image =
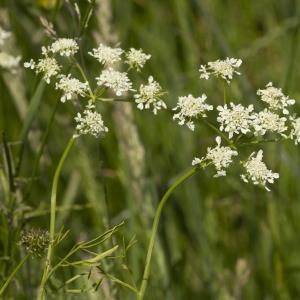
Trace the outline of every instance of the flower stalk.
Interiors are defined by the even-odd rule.
[[[44,300],[44,293],[45,285],[47,281],[49,272],[51,267],[51,262],[53,251],[53,244],[55,237],[56,212],[56,208],[57,190],[59,178],[64,163],[73,145],[75,140],[74,136],[72,136],[69,141],[61,157],[56,169],[52,184],[51,196],[50,219],[50,229],[49,234],[50,242],[48,250],[47,255],[44,271],[37,298],[37,300]]]
[[[151,232],[146,258],[143,276],[142,281],[137,297],[138,300],[143,300],[144,296],[147,286],[150,273],[152,255],[156,237],[157,235],[158,227],[162,211],[167,201],[175,189],[185,181],[196,173],[199,169],[199,167],[193,167],[185,173],[177,180],[172,184],[162,198],[156,211],[152,227]]]

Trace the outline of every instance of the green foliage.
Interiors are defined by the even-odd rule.
[[[152,55],[152,62],[146,66],[148,73],[153,75],[169,93],[166,101],[170,109],[176,105],[177,97],[188,93],[209,95],[209,102],[215,105],[223,102],[222,86],[213,81],[200,81],[198,70],[201,63],[229,56],[243,58],[242,76],[233,82],[227,97],[245,104],[255,103],[257,89],[272,81],[297,101],[296,108],[299,112],[299,41],[300,3],[295,0],[230,1],[212,0],[120,0],[106,1],[111,5],[99,7],[94,1],[78,1],[81,16],[77,15],[74,6],[75,1],[60,1],[8,0],[0,2],[0,24],[11,30],[14,37],[12,44],[6,46],[8,51],[22,56],[23,61],[38,57],[40,48],[49,40],[50,22],[58,36],[81,36],[80,44],[84,50],[92,49],[98,41],[97,34],[109,32],[111,43],[120,42],[123,48],[141,48]],[[56,212],[58,226],[64,225],[67,231],[56,232],[54,263],[47,285],[47,299],[134,299],[134,294],[141,281],[154,212],[159,200],[167,189],[190,164],[194,156],[204,154],[206,149],[214,140],[214,132],[204,124],[199,123],[194,133],[175,124],[169,111],[159,113],[155,118],[147,112],[135,110],[133,115],[120,115],[120,110],[128,113],[126,103],[107,103],[103,109],[111,133],[99,141],[85,136],[76,142],[63,168],[58,187]],[[300,299],[300,239],[300,184],[300,153],[298,148],[287,143],[264,146],[265,156],[273,170],[279,171],[281,177],[269,193],[260,188],[244,184],[233,169],[226,178],[213,179],[211,170],[201,171],[173,193],[163,212],[153,256],[151,273],[145,299]],[[26,255],[24,249],[18,246],[22,230],[33,228],[49,229],[51,184],[57,164],[74,128],[73,117],[78,110],[76,106],[59,103],[60,94],[29,72],[22,69],[15,74],[0,70],[0,126],[2,159],[0,165],[0,285],[1,287]],[[44,267],[40,259],[29,257],[5,290],[3,299],[35,299]],[[81,54],[81,62],[91,75],[99,76],[99,70],[90,57]],[[110,29],[104,28],[105,17],[111,13],[113,18],[109,22]],[[125,225],[118,226],[125,219]]]

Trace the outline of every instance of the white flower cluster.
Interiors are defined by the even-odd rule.
[[[96,78],[98,87],[99,86],[104,86],[113,90],[117,96],[121,96],[125,93],[129,91],[133,91],[132,87],[132,83],[129,79],[126,72],[122,72],[116,71],[111,68],[107,69],[103,70],[99,77]]]
[[[138,109],[142,110],[145,109],[149,109],[153,106],[153,113],[157,115],[157,111],[163,108],[167,109],[167,107],[164,101],[160,98],[164,93],[159,83],[154,80],[152,76],[151,75],[148,79],[148,84],[144,85],[145,84],[141,84],[138,94],[134,95],[135,101],[138,105],[137,104]]]
[[[58,54],[61,56],[69,57],[75,55],[78,51],[79,48],[77,43],[74,39],[66,38],[59,38],[51,44],[48,48],[42,47],[42,57],[36,63],[32,58],[29,62],[25,62],[24,65],[25,68],[29,68],[35,70],[36,74],[42,73],[45,81],[49,84],[52,77],[58,76],[60,71],[62,67],[58,63],[56,59],[50,54]]]
[[[61,70],[61,66],[58,63],[55,58],[51,57],[49,57],[45,52],[43,53],[44,57],[40,59],[39,59],[37,63],[35,63],[32,59],[28,62],[24,62],[24,67],[27,68],[34,69],[36,73],[37,74],[42,73],[44,79],[49,85],[51,77],[54,77],[58,75],[60,70]]]
[[[60,56],[64,56],[68,57],[73,56],[78,52],[79,48],[77,43],[74,39],[68,38],[59,38],[51,44],[47,50],[47,51],[51,52],[54,54],[58,53]]]
[[[81,113],[77,113],[75,120],[77,124],[76,129],[76,133],[73,137],[77,137],[81,135],[91,135],[97,138],[98,137],[107,132],[108,132],[108,128],[104,125],[101,114],[95,111],[95,105],[93,105],[92,101],[89,101],[89,102],[82,114]]]
[[[287,96],[285,96],[281,89],[273,86],[272,82],[270,82],[266,85],[266,89],[260,89],[257,91],[257,95],[261,96],[261,100],[269,105],[269,109],[273,111],[282,111],[285,115],[289,114],[289,111],[287,110],[288,106],[293,105],[295,104],[295,100],[291,99]]]
[[[268,183],[274,183],[274,180],[279,178],[279,174],[275,173],[268,169],[264,162],[262,161],[263,155],[263,151],[259,150],[255,157],[255,152],[252,153],[246,162],[243,162],[244,168],[245,166],[246,173],[241,175],[242,180],[247,183],[250,181],[254,184],[256,185],[260,185],[264,186],[267,191],[271,191],[270,190],[266,185]]]
[[[92,56],[98,60],[101,64],[107,64],[111,65],[121,60],[121,55],[122,55],[124,51],[120,48],[114,48],[101,44],[100,44],[98,48],[96,48],[92,49],[92,52],[88,52],[88,54]]]
[[[75,78],[71,78],[71,74],[66,75],[61,75],[59,76],[60,80],[56,84],[56,89],[59,89],[63,91],[63,94],[61,98],[61,102],[65,102],[66,100],[70,100],[76,96],[85,96],[89,88],[89,86],[88,82],[81,82],[77,79]]]
[[[62,91],[61,102],[73,99],[79,96],[88,98],[91,100],[82,113],[78,113],[74,120],[77,122],[75,137],[84,134],[90,134],[97,137],[109,130],[104,124],[101,116],[96,110],[96,108],[93,101],[100,100],[104,101],[105,98],[101,98],[102,94],[106,92],[106,88],[110,89],[118,96],[122,96],[130,91],[137,92],[133,88],[133,84],[129,78],[127,72],[118,71],[110,67],[115,63],[121,61],[122,54],[125,53],[126,61],[123,61],[131,67],[140,70],[151,56],[133,48],[126,52],[120,48],[113,48],[100,44],[98,48],[93,49],[89,54],[98,60],[104,67],[99,76],[95,78],[98,87],[93,91],[81,66],[77,63],[75,58],[71,61],[83,78],[84,82],[79,80],[70,73],[66,75],[63,72],[64,60],[60,59],[63,65],[59,65],[56,55],[67,57],[74,56],[79,50],[78,44],[75,40],[66,38],[59,38],[47,47],[42,47],[42,57],[36,61],[32,59],[24,63],[24,67],[35,71],[36,74],[42,74],[44,80],[49,84],[52,78],[56,79],[55,88]],[[139,109],[148,108],[152,107],[155,114],[160,108],[166,108],[166,104],[160,98],[164,93],[160,85],[150,76],[148,79],[148,84],[141,84],[138,93],[133,95]],[[7,63],[10,61],[5,57]],[[0,54],[0,63],[1,61],[1,52]]]
[[[213,148],[208,147],[206,156],[200,159],[198,158],[194,158],[192,165],[197,165],[202,163],[203,162],[212,163],[216,169],[217,173],[213,176],[215,177],[226,176],[226,170],[232,162],[232,157],[238,155],[237,151],[233,150],[229,147],[225,146],[221,146],[221,137],[217,136],[219,137],[216,138],[217,146]]]
[[[150,54],[146,54],[140,49],[138,50],[133,48],[129,48],[131,49],[126,53],[126,61],[125,61],[130,67],[131,68],[135,68],[138,70],[140,70],[151,57],[151,55]]]
[[[145,64],[151,57],[151,55],[147,54],[145,54],[141,49],[129,48],[131,49],[127,52],[120,48],[114,48],[107,46],[103,44],[101,44],[96,48],[92,49],[92,52],[87,53],[90,55],[100,62],[101,64],[106,65],[112,65],[116,63],[121,61],[121,57],[125,52],[125,59],[126,57],[125,63],[126,63],[131,67],[129,68],[134,68],[140,71],[142,67],[143,68]]]
[[[124,62],[128,64],[130,68],[134,68],[139,71],[151,57],[151,55],[145,54],[141,49],[139,50],[132,48],[127,52],[126,52],[120,48],[114,48],[101,44],[100,44],[98,48],[93,49],[89,54],[98,60],[102,64],[109,67],[105,68],[98,77],[96,77],[98,87],[104,87],[109,88],[118,96],[122,96],[130,91],[134,91],[132,82],[130,80],[127,73],[114,70],[111,66],[117,62],[121,62],[121,57],[124,52],[126,59]],[[158,82],[155,81],[151,75],[148,79],[148,84],[141,84],[138,93],[134,95],[135,103],[136,101],[138,109],[148,109],[153,105],[153,112],[156,114],[159,109],[167,107],[164,101],[160,97],[164,94],[161,87]]]
[[[173,118],[174,120],[178,119],[179,120],[178,125],[182,125],[186,124],[189,129],[194,130],[195,126],[194,121],[193,119],[201,116],[202,117],[206,117],[206,111],[208,111],[213,110],[213,106],[206,103],[207,95],[203,94],[199,97],[195,97],[190,94],[186,96],[179,97],[178,101],[177,106],[172,109],[175,111],[179,110],[179,112],[175,114],[174,114]]]
[[[233,79],[233,75],[235,74],[240,75],[240,73],[236,69],[240,67],[242,63],[242,59],[231,58],[227,58],[224,60],[217,60],[212,62],[208,62],[208,64],[206,65],[201,65],[199,70],[201,79],[209,79],[210,75],[215,75],[213,76],[219,77],[223,79],[228,83]]]
[[[0,68],[11,71],[13,74],[19,66],[19,63],[21,59],[21,56],[14,56],[10,54],[6,51],[2,50],[0,50]],[[9,32],[0,27],[0,47],[5,46],[5,41],[9,38],[11,37],[11,32]]]
[[[281,117],[277,114],[268,110],[269,109],[264,109],[266,110],[261,111],[258,113],[254,114],[253,124],[254,128],[254,134],[257,135],[261,135],[261,136],[265,135],[267,131],[280,134],[280,135],[285,136],[284,133],[287,129],[286,123],[287,119],[285,117]]]
[[[249,105],[248,107],[245,107],[240,104],[235,105],[232,101],[229,108],[226,103],[224,106],[218,106],[217,109],[219,113],[217,120],[220,124],[220,130],[228,133],[230,140],[234,134],[246,134],[250,131],[250,127],[252,124],[253,117],[251,113],[254,109],[253,105]]]

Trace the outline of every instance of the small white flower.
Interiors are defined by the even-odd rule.
[[[163,108],[166,109],[167,107],[164,101],[159,98],[166,93],[164,93],[159,83],[154,80],[152,76],[151,75],[148,79],[148,84],[144,85],[145,84],[141,84],[138,94],[134,95],[135,101],[138,105],[137,104],[138,109],[142,110],[145,109],[150,109],[151,106],[153,106],[153,113],[157,115],[157,111]]]
[[[269,105],[269,109],[272,110],[276,111],[278,110],[282,110],[285,115],[289,114],[289,111],[287,110],[288,106],[295,104],[295,100],[294,99],[290,99],[289,97],[284,95],[281,88],[277,88],[273,86],[272,82],[270,82],[266,85],[266,89],[259,89],[256,94],[260,96],[262,101],[267,103]]]
[[[213,148],[208,147],[206,156],[200,159],[195,157],[191,165],[195,165],[199,164],[204,161],[210,163],[212,163],[216,169],[217,173],[213,176],[215,177],[226,176],[226,170],[232,162],[232,157],[237,156],[238,152],[226,146],[221,146],[221,139],[219,136],[216,138],[217,146]]]
[[[287,119],[285,117],[281,117],[277,114],[266,109],[254,115],[253,125],[255,130],[254,134],[257,135],[264,135],[268,131],[280,134],[284,136],[283,132],[284,133],[287,129],[286,124]]]
[[[89,88],[89,84],[86,82],[81,82],[77,79],[75,78],[71,78],[71,74],[68,74],[68,76],[62,75],[59,76],[60,79],[58,83],[56,83],[56,89],[59,89],[63,91],[63,94],[61,98],[61,102],[65,102],[66,100],[70,100],[76,96],[85,96]]]
[[[182,125],[186,124],[189,129],[194,130],[195,127],[193,119],[199,117],[199,116],[203,117],[207,117],[206,112],[207,111],[213,110],[213,106],[211,105],[206,104],[206,102],[207,96],[203,93],[201,97],[193,97],[190,93],[188,96],[184,96],[180,97],[179,98],[177,105],[173,110],[179,110],[179,112],[175,114],[174,113],[173,120],[177,119],[179,120],[178,125]]]
[[[9,54],[5,52],[0,52],[0,67],[1,67],[5,69],[9,70],[13,72],[15,71],[15,69],[19,67],[19,63],[21,59],[21,57],[19,56],[16,57]]]
[[[113,64],[121,60],[121,56],[123,52],[124,51],[120,48],[112,48],[108,46],[101,44],[100,44],[98,48],[96,48],[92,49],[92,52],[87,53],[97,59],[100,63],[105,64]]]
[[[104,86],[110,88],[114,91],[117,96],[120,96],[130,90],[133,91],[132,86],[132,84],[128,77],[126,72],[122,72],[116,71],[111,68],[110,68],[106,70],[103,70],[99,77],[96,78],[98,86]]]
[[[300,144],[300,119],[299,117],[295,119],[292,119],[292,125],[291,138],[294,139],[295,144],[296,146],[299,142]]]
[[[55,53],[59,53],[62,56],[67,56],[67,57],[75,55],[78,51],[79,48],[77,43],[74,39],[68,38],[60,38],[53,42],[47,50],[55,54]],[[44,50],[45,52],[45,47]]]
[[[192,166],[199,165],[203,160],[204,162],[204,158],[201,159],[197,157],[195,157],[192,162]]]
[[[89,134],[95,136],[93,137],[98,137],[107,132],[108,132],[108,128],[104,125],[101,114],[95,111],[95,107],[92,103],[92,101],[89,101],[89,102],[82,114],[78,113],[76,117],[74,118],[77,124],[76,129],[77,133],[73,136],[75,137],[79,137],[77,136]]]
[[[209,75],[210,75],[208,71],[207,72],[207,67],[205,65],[201,65],[199,70],[200,74],[200,79],[204,79],[207,80],[209,79]]]
[[[5,40],[9,38],[11,35],[11,33],[7,31],[0,27],[0,46],[2,46],[4,44]]]
[[[208,62],[208,64],[206,65],[201,65],[199,70],[201,79],[205,79],[207,80],[211,74],[217,76],[215,77],[220,77],[228,82],[229,84],[232,79],[234,74],[240,75],[240,74],[236,69],[240,67],[242,63],[242,59],[231,58],[227,58],[224,60],[217,60],[213,62]]]
[[[35,69],[35,63],[33,59],[32,59],[28,62],[24,62],[24,67],[26,68],[33,69],[31,70]]]
[[[252,121],[254,117],[251,113],[253,110],[253,105],[249,105],[248,107],[245,107],[240,104],[236,105],[231,102],[229,108],[226,103],[224,106],[218,106],[217,109],[219,112],[217,120],[220,124],[220,130],[228,133],[230,140],[234,134],[241,134],[239,133],[245,134],[250,132],[250,128],[252,124]]]
[[[140,49],[138,50],[133,48],[129,48],[131,49],[126,53],[126,61],[125,61],[131,68],[135,68],[138,70],[140,70],[151,57],[151,55],[150,54],[146,54]]]
[[[262,161],[263,155],[263,150],[259,150],[255,157],[255,152],[253,152],[250,156],[247,161],[242,163],[246,170],[246,173],[241,175],[242,180],[247,183],[250,181],[255,185],[259,184],[263,186],[264,186],[267,191],[271,191],[270,190],[266,185],[268,183],[274,183],[274,179],[278,179],[280,174],[276,173],[275,173],[268,169],[264,162]]]

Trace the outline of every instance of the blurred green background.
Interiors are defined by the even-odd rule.
[[[198,173],[175,192],[164,210],[154,255],[149,286],[146,293],[146,299],[300,299],[300,151],[291,143],[286,142],[282,145],[264,146],[266,160],[270,168],[280,172],[280,178],[269,193],[258,187],[244,184],[239,177],[240,169],[233,167],[226,178],[213,179],[213,169]],[[229,56],[243,59],[242,75],[231,83],[228,97],[234,101],[259,106],[255,91],[271,81],[296,100],[295,110],[299,110],[300,89],[299,82],[300,2],[296,0],[97,0],[89,25],[81,40],[82,58],[91,78],[99,72],[87,52],[100,41],[126,48],[141,48],[153,56],[142,75],[152,74],[169,93],[165,98],[169,108],[175,107],[178,97],[190,93],[197,95],[207,93],[209,102],[215,105],[222,103],[222,86],[216,80],[200,81],[198,71],[200,64]],[[72,231],[56,255],[60,256],[76,241],[100,234],[109,227],[126,219],[125,224],[114,242],[121,243],[123,237],[127,242],[135,235],[137,242],[129,251],[126,264],[131,269],[134,280],[140,281],[154,212],[161,197],[173,180],[189,167],[194,156],[203,155],[207,147],[214,143],[215,134],[201,123],[197,124],[195,132],[179,126],[172,120],[171,112],[161,112],[156,116],[147,111],[138,111],[133,103],[98,105],[111,132],[98,141],[90,137],[79,138],[64,167],[59,186],[58,203],[61,210],[58,214],[58,224]],[[35,158],[59,95],[53,86],[39,86],[39,95],[32,97],[39,81],[32,72],[21,69],[15,74],[0,71],[0,131],[5,133],[16,167],[19,159],[20,148],[24,145],[24,153],[19,175],[16,179],[20,195],[10,238],[13,244],[18,242],[20,228],[37,227],[48,228],[51,180],[57,163],[74,127],[73,116],[78,110],[78,105],[59,103],[41,160],[37,178],[30,178]],[[22,55],[23,61],[39,57],[40,47],[49,41],[39,17],[52,21],[59,36],[77,37],[78,33],[72,0],[56,5],[56,1],[2,0],[0,4],[0,24],[13,32],[14,39],[7,49],[13,54]],[[59,283],[73,276],[77,270],[63,269],[52,281],[53,299],[134,299],[134,295],[112,282],[104,281],[97,293],[77,294],[64,294],[63,289],[58,289]],[[32,299],[41,277],[42,263],[32,259],[27,263],[11,286],[7,299]],[[0,261],[1,281],[18,262],[24,253],[14,246],[9,256],[9,264],[3,257]],[[103,268],[126,281],[132,280],[122,261],[110,259]],[[28,120],[30,100],[38,103],[27,135],[23,136]],[[1,221],[0,250],[4,251],[7,235],[4,230],[6,225]],[[86,1],[79,0],[80,10],[84,13],[90,4]],[[4,194],[0,192],[0,213],[4,214]],[[23,195],[31,183],[33,188],[29,198]],[[247,148],[244,155],[248,155],[257,148]],[[75,282],[74,287],[79,287],[85,282]],[[22,224],[18,223],[18,215],[22,215]]]

